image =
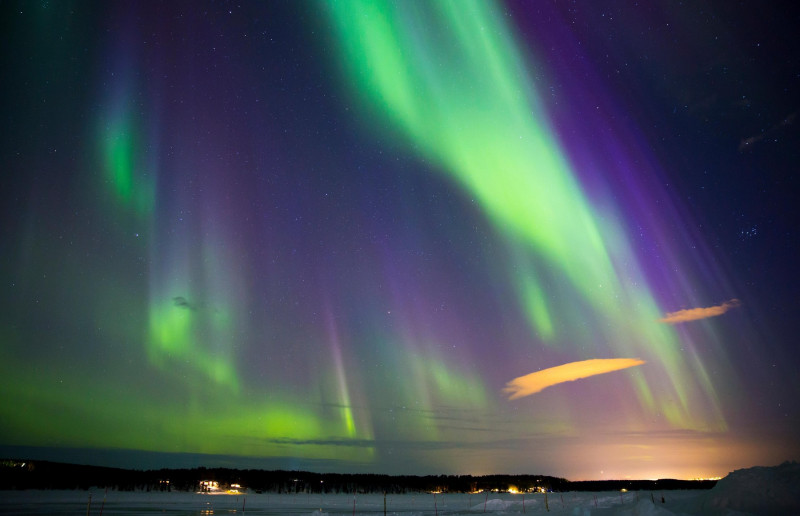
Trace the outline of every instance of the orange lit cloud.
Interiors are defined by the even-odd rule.
[[[537,393],[548,387],[565,382],[576,380],[644,364],[644,360],[625,358],[616,359],[593,359],[569,363],[540,371],[516,378],[508,382],[504,392],[510,394],[509,400],[515,399]]]
[[[668,312],[665,317],[659,320],[659,322],[673,324],[702,319],[721,315],[733,308],[740,306],[741,302],[737,299],[732,299],[717,306],[703,307],[681,310],[674,312]]]

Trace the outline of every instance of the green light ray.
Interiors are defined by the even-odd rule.
[[[155,201],[154,185],[145,160],[141,132],[135,117],[126,101],[117,99],[108,116],[100,130],[100,142],[103,158],[103,167],[105,171],[105,180],[116,200],[125,208],[144,218],[152,213]]]
[[[328,337],[331,356],[334,367],[333,374],[336,378],[331,382],[336,386],[332,389],[337,395],[337,403],[340,408],[339,412],[347,430],[347,435],[353,439],[359,435],[359,429],[365,429],[369,426],[362,421],[357,425],[351,399],[348,378],[348,373],[345,365],[340,343],[340,336],[333,316],[329,310],[326,310],[326,317]],[[372,438],[372,432],[370,427],[369,431],[364,430],[364,434]],[[326,392],[330,389],[325,389]]]

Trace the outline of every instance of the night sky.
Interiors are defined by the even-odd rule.
[[[800,458],[800,353],[798,349],[800,101],[799,10],[781,2],[570,1],[487,2],[457,1],[84,2],[42,1],[0,3],[2,134],[0,141],[0,455],[139,468],[213,466],[404,474],[541,473],[579,479],[720,477],[734,469]]]

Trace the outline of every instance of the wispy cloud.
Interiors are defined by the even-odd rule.
[[[721,315],[733,308],[739,307],[742,303],[737,299],[732,299],[725,302],[720,305],[708,307],[701,307],[681,310],[674,312],[668,312],[664,318],[659,319],[659,322],[674,324],[690,321],[703,319]]]
[[[569,363],[536,372],[516,378],[508,382],[503,392],[510,394],[509,400],[517,399],[526,396],[537,393],[548,387],[564,382],[576,380],[644,364],[644,360],[628,358],[620,358],[616,359],[593,359]]]

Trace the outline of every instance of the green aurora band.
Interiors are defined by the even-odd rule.
[[[648,289],[620,225],[611,213],[599,213],[587,199],[558,144],[510,32],[492,3],[475,1],[405,2],[331,0],[325,4],[346,71],[343,81],[351,87],[355,101],[369,109],[370,130],[380,131],[388,120],[395,132],[386,138],[401,137],[424,158],[435,163],[477,201],[499,232],[506,234],[516,260],[509,268],[522,306],[539,338],[554,345],[579,345],[587,340],[604,340],[622,357],[640,357],[648,360],[647,372],[629,371],[639,402],[651,413],[662,413],[675,428],[719,430],[726,428],[710,381],[701,381],[698,390],[694,378],[708,378],[700,362],[685,363],[676,330],[656,322],[661,312]],[[545,279],[553,275],[567,277],[575,292],[555,292]],[[566,327],[581,321],[592,329],[577,343]],[[705,401],[693,407],[697,392],[705,392]]]

